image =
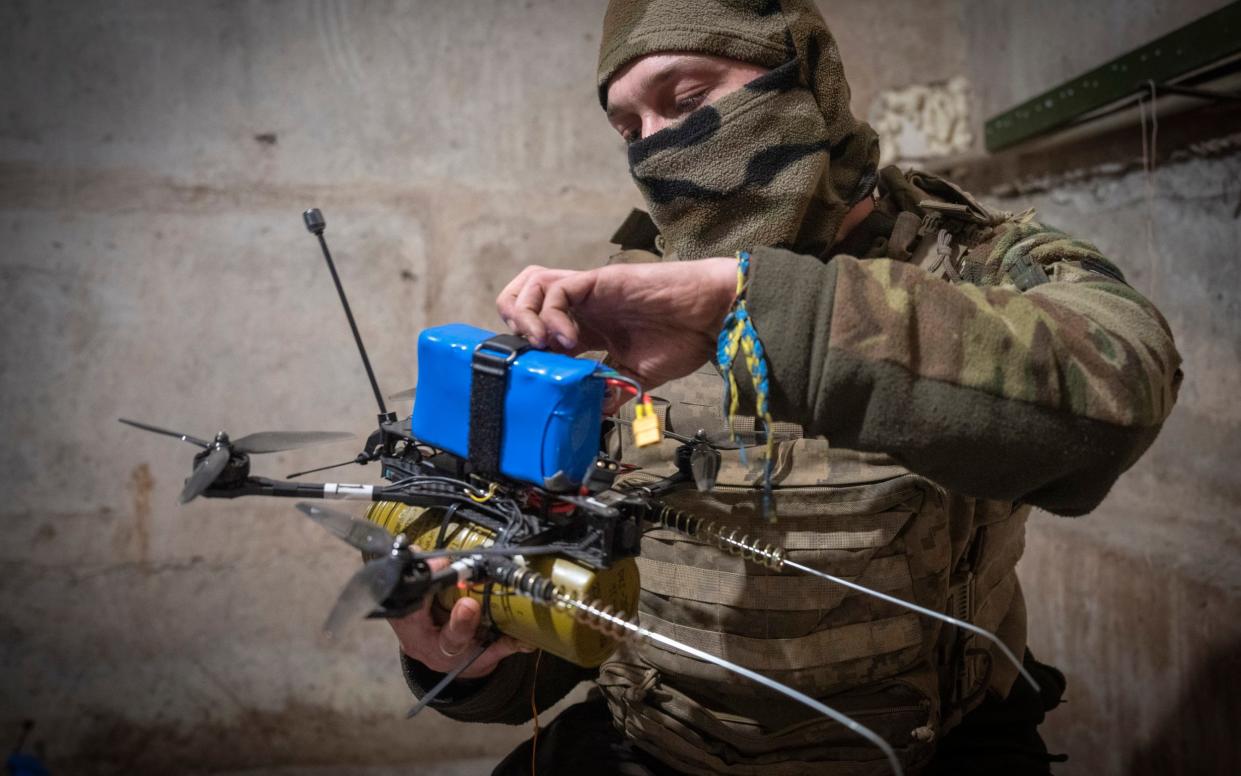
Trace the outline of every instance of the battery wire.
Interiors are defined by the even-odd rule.
[[[635,380],[609,369],[603,372],[599,373],[604,379],[607,386],[626,390],[641,401],[646,398],[646,393],[640,384]]]

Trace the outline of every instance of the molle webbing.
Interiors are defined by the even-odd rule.
[[[657,528],[645,533],[639,562],[644,591],[641,610],[643,624],[757,670],[791,672],[818,692],[830,692],[900,673],[931,652],[937,627],[909,613],[813,578],[758,567],[671,528]],[[924,602],[945,597],[950,551],[942,505],[933,485],[888,462],[864,459],[848,451],[831,451],[822,440],[797,439],[799,480],[816,484],[775,488],[780,519],[774,526],[760,518],[752,487],[718,486],[712,493],[676,492],[665,499],[672,506],[743,530],[753,538],[785,547],[790,558],[826,569],[902,598]],[[634,646],[648,662],[671,674],[696,676],[704,665],[652,647]],[[680,401],[668,404],[673,424],[684,409]],[[728,466],[743,467],[736,458],[720,472],[726,478]]]
[[[674,596],[703,603],[720,604],[743,609],[804,610],[808,601],[815,601],[826,610],[835,607],[847,596],[859,594],[832,582],[814,577],[792,574],[750,575],[742,571],[706,570],[677,563],[639,557],[637,560],[643,589],[657,595],[669,597]],[[872,560],[862,574],[851,580],[882,592],[893,593],[908,589],[912,583],[907,564],[901,555]]]
[[[784,670],[806,670],[873,658],[908,649],[920,649],[923,637],[922,629],[915,614],[906,614],[819,631],[802,636],[783,638],[756,638],[739,636],[705,628],[697,628],[667,621],[649,614],[642,614],[641,621],[643,626],[694,647],[718,655],[748,668],[761,671]]]

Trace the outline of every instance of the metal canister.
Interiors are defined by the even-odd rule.
[[[578,621],[567,611],[536,604],[527,597],[511,593],[499,585],[489,584],[443,590],[437,602],[447,610],[462,596],[469,596],[483,604],[485,617],[502,632],[584,667],[596,667],[616,650],[616,640]],[[580,600],[598,603],[619,612],[635,614],[639,596],[639,574],[633,558],[622,559],[606,569],[595,570],[563,556],[539,555],[519,560],[551,581],[564,592]],[[393,533],[404,532],[412,544],[427,551],[439,548],[468,549],[492,546],[495,534],[482,526],[454,517],[444,523],[445,510],[409,506],[393,502],[377,502],[368,510],[367,518]]]

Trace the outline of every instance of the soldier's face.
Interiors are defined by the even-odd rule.
[[[628,64],[614,76],[607,90],[607,115],[612,125],[628,143],[648,136],[678,121],[698,108],[708,105],[745,85],[768,70],[760,66],[716,56],[682,53],[656,53],[641,57]]]

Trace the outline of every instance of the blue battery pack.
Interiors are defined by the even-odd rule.
[[[503,365],[503,411],[498,423],[498,474],[553,490],[565,490],[579,485],[597,457],[605,387],[599,363],[540,350],[525,350],[492,360]],[[467,324],[451,324],[423,330],[418,341],[419,374],[411,425],[412,435],[422,442],[466,459],[471,455],[471,433],[480,434],[491,418],[471,418],[471,391],[476,387],[477,349],[496,334]]]

